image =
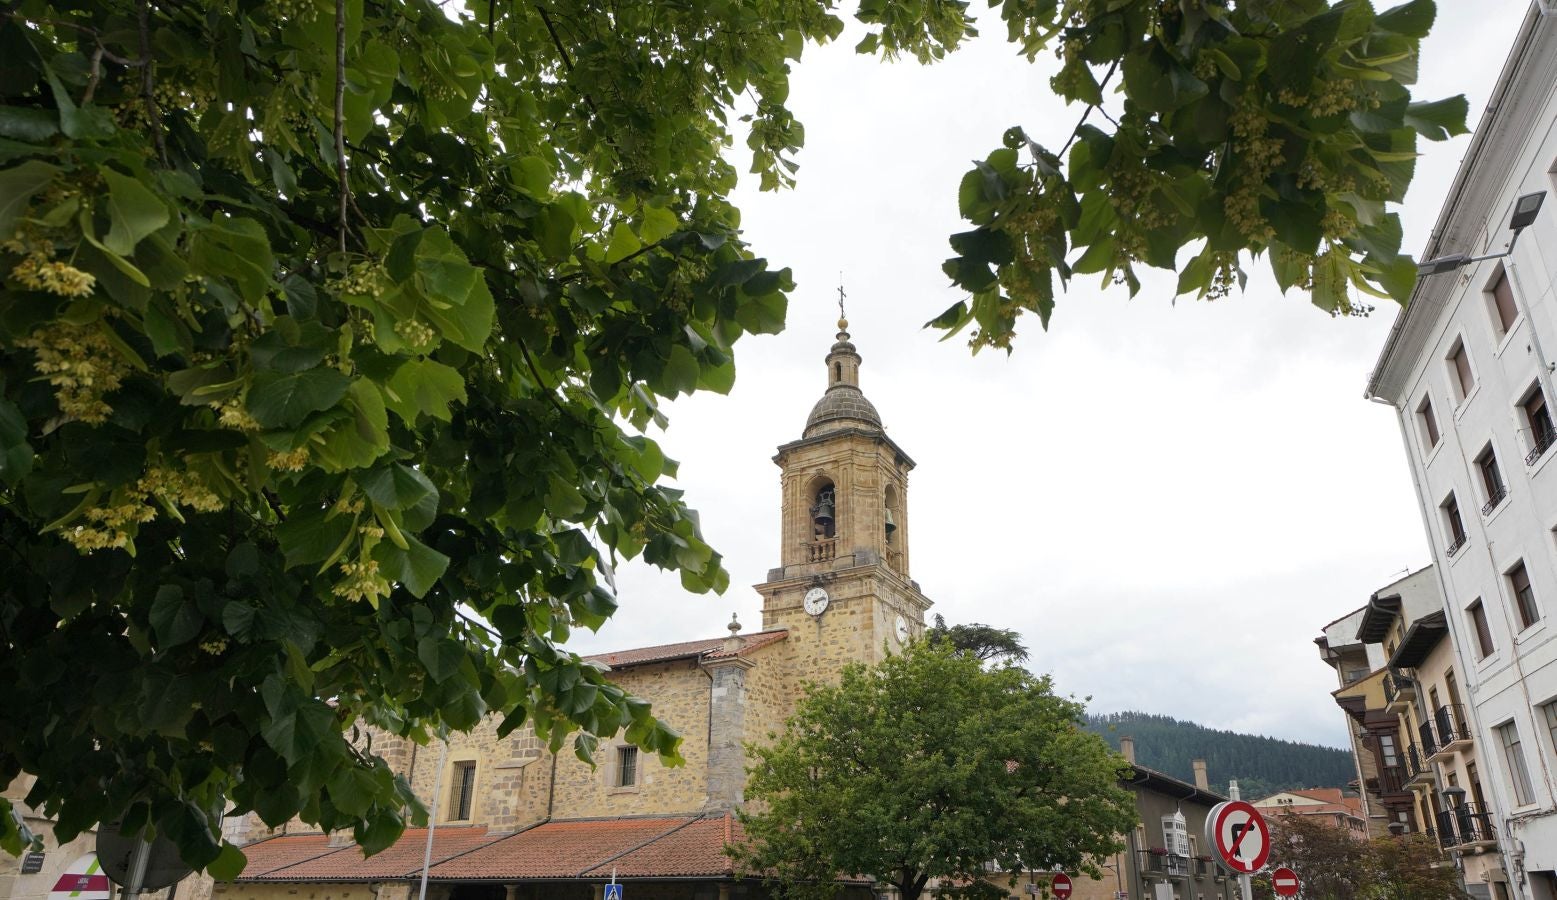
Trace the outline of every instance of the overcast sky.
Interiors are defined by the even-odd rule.
[[[1371,592],[1431,559],[1392,408],[1363,401],[1364,383],[1395,314],[1385,305],[1369,319],[1330,319],[1297,291],[1282,297],[1261,261],[1244,293],[1213,303],[1171,299],[1173,276],[1152,276],[1136,298],[1081,277],[1060,300],[1048,334],[1028,315],[1012,356],[987,351],[973,358],[960,338],[943,343],[921,324],[961,297],[940,270],[950,233],[965,229],[956,212],[957,184],[973,159],[985,157],[1012,124],[1056,149],[1078,117],[1049,94],[1050,57],[1029,66],[1004,41],[999,20],[985,11],[985,36],[934,67],[855,56],[851,39],[807,51],[795,71],[789,106],[807,128],[797,190],[762,195],[745,182],[737,197],[754,251],[796,275],[786,333],[739,343],[735,390],[676,403],[660,443],[681,463],[680,482],[734,579],[723,597],[688,595],[674,578],[638,564],[619,572],[620,612],[597,634],[582,633],[569,646],[583,653],[719,635],[733,611],[751,631],[760,625],[759,583],[779,556],[779,484],[773,449],[797,437],[826,384],[823,357],[833,340],[839,272],[843,272],[853,339],[863,358],[861,384],[894,439],[918,464],[909,485],[915,579],[949,622],[984,622],[1020,631],[1032,652],[1031,666],[1099,712],[1139,709],[1232,729],[1346,747],[1344,717],[1328,694],[1337,684],[1312,643],[1324,624],[1364,604]],[[1442,1],[1438,25],[1425,44],[1418,98],[1464,93],[1478,118],[1523,16],[1527,0]],[[1404,213],[1407,248],[1420,252],[1469,138],[1464,137],[1425,148]]]

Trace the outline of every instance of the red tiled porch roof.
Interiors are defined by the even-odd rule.
[[[732,863],[724,853],[725,845],[745,837],[732,815],[719,815],[570,820],[544,823],[517,833],[494,835],[479,827],[439,827],[435,832],[430,879],[445,881],[501,881],[595,879],[611,876],[613,866],[619,878],[641,879],[733,876]],[[249,862],[238,882],[390,881],[412,879],[420,873],[427,829],[408,829],[397,843],[379,854],[365,859],[354,845],[331,849],[327,834],[290,835],[264,840],[243,848]]]

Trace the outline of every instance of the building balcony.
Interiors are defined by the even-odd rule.
[[[1366,785],[1369,792],[1380,796],[1407,793],[1406,785],[1409,777],[1405,767],[1398,765],[1380,767],[1376,776],[1368,779]]]
[[[1546,428],[1535,428],[1533,436],[1535,444],[1525,458],[1526,466],[1533,466],[1557,440],[1557,430]]]
[[[1386,711],[1393,714],[1399,714],[1405,712],[1416,697],[1414,683],[1397,677],[1387,672],[1383,678],[1383,688],[1386,701]]]
[[[1434,773],[1432,767],[1426,763],[1426,756],[1419,751],[1417,744],[1412,744],[1407,747],[1406,759],[1407,787],[1419,787],[1432,784]]]
[[[1139,873],[1143,876],[1151,876],[1175,878],[1188,878],[1192,875],[1193,864],[1200,862],[1189,857],[1155,850],[1140,850]]]
[[[1481,514],[1484,516],[1489,516],[1507,496],[1507,487],[1499,482],[1491,493],[1488,500],[1481,508]]]
[[[1432,713],[1438,744],[1436,749],[1429,758],[1435,760],[1472,747],[1473,737],[1462,704],[1451,704],[1440,707]]]
[[[1480,810],[1475,803],[1467,802],[1437,813],[1437,829],[1441,846],[1445,849],[1478,851],[1494,847],[1497,843],[1497,831],[1491,813]]]
[[[812,541],[807,545],[807,561],[813,563],[831,561],[837,557],[837,538],[833,538],[819,538]]]
[[[1454,537],[1451,543],[1445,549],[1446,556],[1451,558],[1460,550],[1465,546],[1468,541],[1468,534],[1462,533]]]

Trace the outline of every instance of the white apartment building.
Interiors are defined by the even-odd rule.
[[[1549,199],[1508,255],[1444,266],[1419,280],[1409,306],[1396,320],[1369,382],[1367,397],[1395,406],[1446,603],[1446,618],[1466,690],[1465,705],[1478,738],[1510,887],[1519,898],[1557,899],[1557,462],[1553,404],[1557,402],[1557,299],[1552,290],[1557,261],[1557,200]],[[1423,259],[1494,256],[1508,247],[1517,199],[1543,190],[1557,196],[1557,21],[1531,6],[1435,226]]]

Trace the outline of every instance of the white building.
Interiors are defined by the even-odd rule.
[[[1510,253],[1420,278],[1408,308],[1397,319],[1367,387],[1369,398],[1395,406],[1446,602],[1446,614],[1495,806],[1510,887],[1520,898],[1557,899],[1557,640],[1557,435],[1551,406],[1557,402],[1557,298],[1552,291],[1557,259],[1557,201],[1549,200]],[[1534,6],[1526,17],[1423,255],[1425,259],[1500,254],[1508,244],[1517,197],[1557,189],[1557,18],[1543,17]]]

